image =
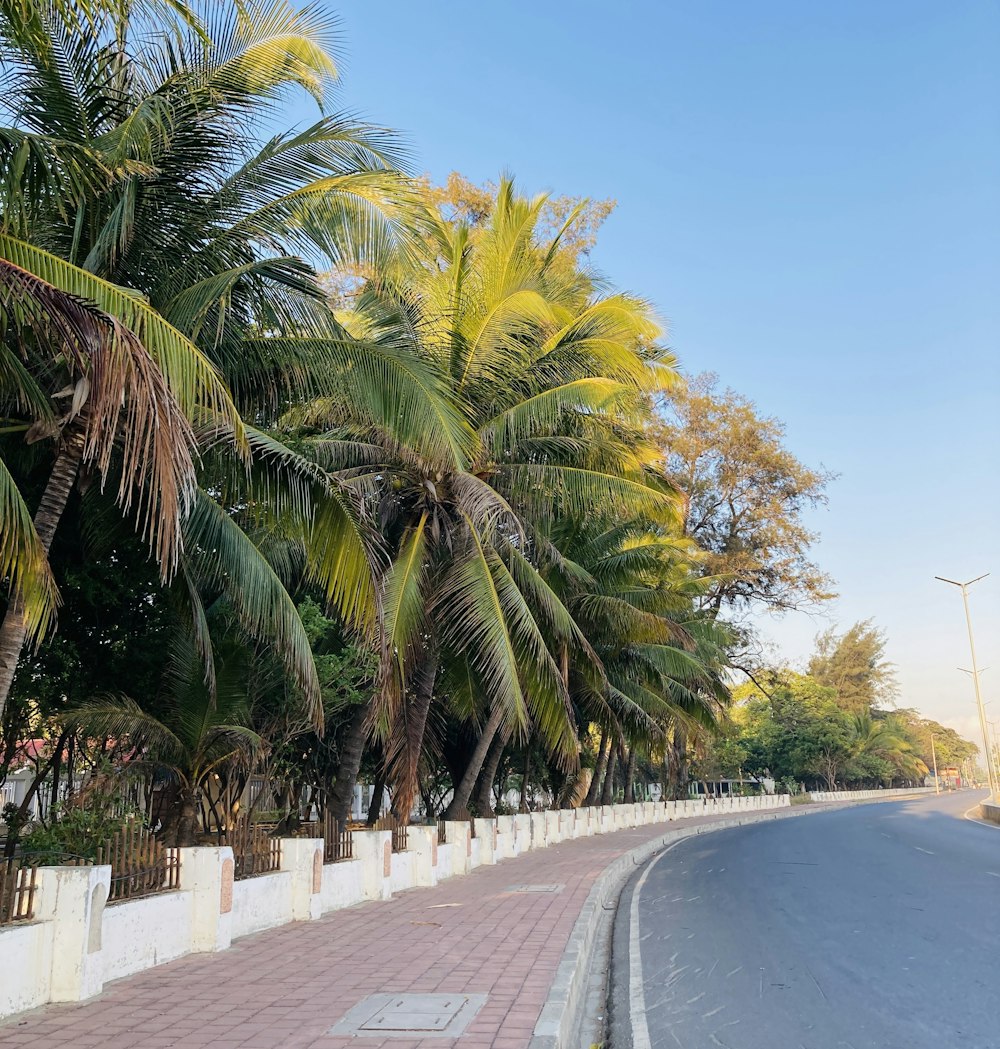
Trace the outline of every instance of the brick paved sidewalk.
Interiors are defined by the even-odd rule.
[[[667,831],[727,818],[728,814],[675,821],[564,842],[450,879],[433,888],[414,889],[383,902],[369,902],[329,914],[314,922],[294,923],[239,940],[226,952],[190,955],[107,985],[103,994],[87,1003],[46,1006],[0,1025],[0,1049],[237,1049],[447,1049],[526,1049],[571,931],[595,880],[618,855]],[[364,997],[377,993],[478,993],[488,995],[485,1005],[458,1040],[334,1037],[325,1033]],[[516,885],[564,883],[559,893],[513,893],[507,890]],[[3,966],[18,964],[17,959],[3,959]]]

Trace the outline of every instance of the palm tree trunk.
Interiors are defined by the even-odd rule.
[[[490,818],[495,815],[493,800],[493,788],[507,742],[507,733],[501,732],[494,737],[489,754],[480,774],[474,804],[477,815],[484,818]]]
[[[400,728],[404,735],[394,748],[394,758],[391,762],[393,794],[393,810],[397,818],[408,821],[414,800],[419,791],[419,765],[428,715],[433,696],[438,667],[438,653],[436,648],[431,647],[415,676],[413,698],[408,704],[404,698],[405,716]]]
[[[197,844],[197,828],[199,801],[197,789],[187,786],[182,786],[179,795],[179,814],[176,826],[176,839],[174,843],[177,847],[189,847]]]
[[[666,749],[670,757],[665,756],[665,763],[667,774],[667,797],[673,800],[685,800],[687,796],[687,775],[688,771],[686,753],[686,735],[684,730],[679,724],[675,724],[673,732],[673,739]]]
[[[371,704],[371,700],[358,706],[348,728],[334,785],[328,804],[333,818],[340,822],[344,822],[350,818],[355,786],[363,754],[366,735],[366,723]]]
[[[628,757],[625,774],[624,803],[629,804],[635,802],[634,781],[635,775],[636,755],[635,746],[629,748]]]
[[[525,751],[523,771],[518,810],[520,814],[529,812],[527,804],[528,781],[531,769],[531,750],[530,739],[525,739]]]
[[[601,797],[601,805],[609,805],[613,803],[614,787],[614,780],[618,754],[618,748],[612,741]]]
[[[498,705],[493,711],[474,750],[467,767],[460,782],[453,792],[453,796],[442,817],[446,820],[451,820],[468,818],[468,804],[490,747],[503,719],[503,712]]]
[[[367,825],[371,827],[377,823],[381,815],[382,802],[387,778],[384,766],[379,771],[373,786],[373,790],[366,821]]]
[[[599,747],[597,763],[594,769],[592,780],[583,805],[590,807],[597,804],[601,783],[608,760],[609,734],[605,731],[601,737]]]
[[[33,520],[43,550],[48,554],[57,528],[67,503],[80,466],[83,448],[83,433],[77,430],[63,445],[57,457]],[[0,627],[0,720],[12,687],[14,677],[27,634],[27,627],[21,602],[15,598],[11,601]]]

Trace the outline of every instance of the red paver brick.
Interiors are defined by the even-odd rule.
[[[664,833],[668,826],[660,824],[564,842],[383,902],[370,902],[329,914],[318,921],[291,924],[238,941],[228,952],[185,957],[107,985],[103,995],[87,1003],[43,1007],[0,1026],[0,1049],[54,1049],[89,1044],[131,1049],[348,1049],[526,1049],[570,933],[595,879],[620,854]],[[486,1005],[458,1040],[331,1037],[326,1033],[347,1011],[371,993],[488,993]],[[559,894],[518,894],[505,891],[511,884],[565,883]],[[669,829],[725,817],[673,821]]]

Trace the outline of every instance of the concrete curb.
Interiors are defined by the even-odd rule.
[[[576,921],[529,1043],[529,1049],[587,1049],[593,1042],[583,1037],[586,1015],[587,996],[599,944],[605,942],[609,944],[619,897],[629,878],[636,869],[667,846],[683,839],[770,820],[789,818],[883,802],[937,796],[917,793],[883,798],[867,798],[854,801],[822,802],[778,810],[746,814],[667,832],[625,853],[610,864],[596,880]]]

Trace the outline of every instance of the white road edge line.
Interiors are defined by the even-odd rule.
[[[639,931],[639,903],[641,891],[648,876],[653,868],[666,853],[690,838],[684,838],[669,845],[650,861],[635,887],[630,906],[629,929],[629,999],[633,1049],[652,1049],[646,1015]]]

